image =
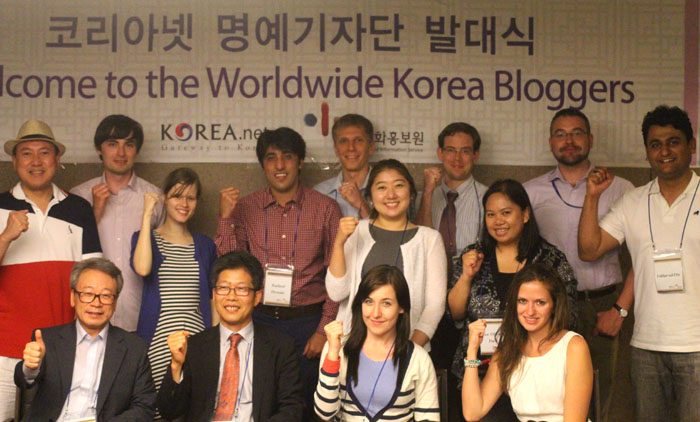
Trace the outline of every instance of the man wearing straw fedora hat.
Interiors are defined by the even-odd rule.
[[[0,420],[12,417],[15,391],[12,369],[22,356],[23,342],[37,328],[69,323],[75,318],[70,304],[69,287],[70,270],[75,262],[102,255],[95,220],[90,204],[83,199],[59,189],[52,181],[66,147],[56,140],[51,129],[46,123],[36,120],[29,120],[22,125],[16,139],[5,141],[4,150],[10,157],[19,182],[8,191],[0,194],[0,310],[0,371]]]

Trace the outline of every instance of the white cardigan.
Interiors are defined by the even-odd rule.
[[[412,239],[401,246],[404,274],[409,288],[411,303],[410,322],[412,331],[419,330],[432,337],[445,311],[447,279],[447,264],[443,241],[438,231],[424,226],[418,226],[418,231]],[[345,276],[338,278],[333,276],[329,269],[326,273],[325,286],[330,299],[341,303],[336,319],[343,322],[344,333],[350,332],[352,316],[351,306],[361,280],[362,268],[366,258],[375,242],[369,231],[369,220],[361,220],[355,230],[343,246],[347,270]],[[429,350],[429,342],[425,348]]]

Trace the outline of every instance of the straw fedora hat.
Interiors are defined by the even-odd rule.
[[[39,140],[48,142],[54,145],[58,150],[59,155],[62,155],[65,151],[65,146],[56,140],[50,127],[44,122],[37,120],[28,120],[20,128],[16,139],[12,140],[7,140],[4,145],[4,150],[9,156],[14,156],[14,150],[17,145],[22,142]]]

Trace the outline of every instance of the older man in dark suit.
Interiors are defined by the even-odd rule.
[[[25,346],[22,361],[15,367],[15,383],[22,388],[37,388],[36,394],[25,420],[80,420],[89,421],[100,420],[151,421],[154,414],[155,391],[147,355],[147,345],[142,339],[117,327],[111,326],[109,321],[116,307],[116,302],[123,283],[121,272],[114,264],[104,258],[93,258],[75,264],[70,276],[71,294],[70,301],[75,310],[77,321],[68,324],[36,330],[32,341]]]
[[[264,273],[258,260],[246,251],[235,251],[221,256],[214,265],[212,277],[215,308],[220,316],[221,323],[189,338],[189,333],[182,331],[169,335],[168,342],[172,357],[170,366],[157,397],[158,408],[163,416],[169,419],[185,416],[185,421],[221,421],[290,422],[301,421],[303,407],[298,365],[293,339],[266,326],[252,323],[253,308],[261,301],[261,289]]]

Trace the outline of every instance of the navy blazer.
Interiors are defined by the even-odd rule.
[[[117,327],[110,325],[108,333],[100,383],[98,388],[96,414],[98,421],[152,421],[155,411],[155,390],[147,354],[148,347],[142,339]],[[58,419],[71,386],[75,359],[77,336],[75,322],[40,330],[46,347],[46,352],[41,364],[39,373],[34,383],[28,386],[22,369],[23,360],[16,365],[14,379],[17,387],[31,389],[37,388],[31,407],[24,420],[33,421],[49,421]]]
[[[259,324],[254,324],[253,367],[253,403],[252,416],[256,422],[301,422],[303,406],[297,356],[296,356],[293,339],[269,327]],[[157,403],[160,413],[167,419],[174,419],[185,415],[185,421],[210,421],[214,414],[219,378],[220,352],[220,328],[216,326],[207,329],[189,338],[183,372],[183,380],[178,384],[173,381],[169,365],[157,397]]]

